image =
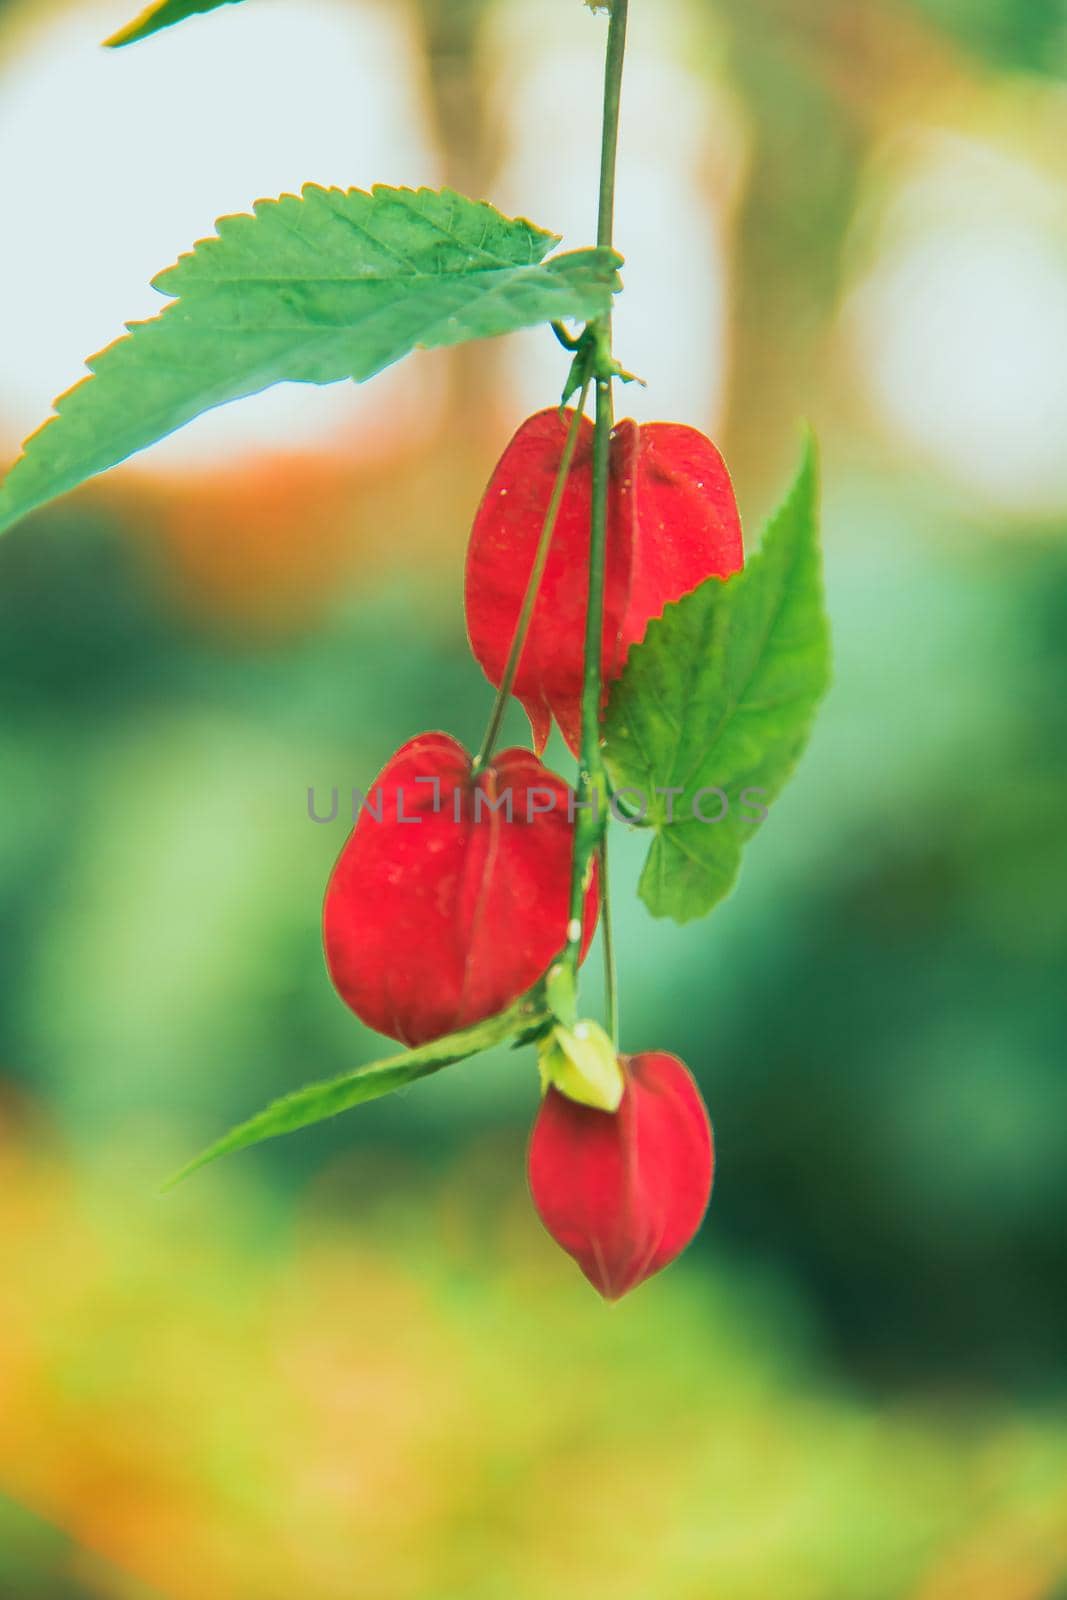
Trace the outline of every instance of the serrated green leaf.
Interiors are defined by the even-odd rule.
[[[526,1039],[549,1019],[534,991],[497,1016],[429,1043],[279,1098],[255,1116],[231,1130],[176,1173],[164,1187],[170,1188],[219,1157],[326,1120],[347,1110],[385,1096],[409,1084],[499,1044]]]
[[[656,831],[640,884],[640,895],[653,914],[684,922],[706,913],[729,893],[736,879],[744,844],[758,831],[761,810],[780,793],[807,742],[817,705],[828,685],[830,665],[829,625],[824,611],[817,514],[818,485],[815,445],[810,441],[798,476],[787,500],[767,528],[759,553],[729,582],[710,579],[651,624],[643,642],[632,649],[610,699],[605,722],[605,759],[615,788],[636,790],[648,805],[648,820]]]
[[[587,249],[544,259],[557,237],[448,190],[376,188],[370,193],[305,186],[302,195],[257,203],[253,214],[222,218],[211,237],[154,280],[154,286],[175,300],[156,319],[131,325],[127,334],[88,362],[92,374],[59,399],[54,417],[32,436],[0,487],[0,532],[43,503],[125,459],[211,408],[286,381],[323,383],[367,379],[416,349],[449,346],[563,318],[589,320],[607,310],[618,287],[619,257],[605,249]]]
[[[116,48],[136,42],[195,15],[208,12],[227,4],[238,3],[238,0],[154,0],[137,18],[103,42],[108,48]]]

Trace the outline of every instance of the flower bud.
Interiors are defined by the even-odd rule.
[[[548,1232],[577,1263],[591,1284],[608,1300],[617,1299],[677,1258],[698,1231],[710,1198],[714,1166],[713,1135],[706,1110],[694,1080],[679,1059],[659,1051],[619,1058],[626,1085],[617,1112],[611,1113],[580,1104],[549,1087],[532,1132],[528,1156],[528,1178],[535,1207]]]
[[[557,1025],[541,1046],[538,1059],[543,1091],[555,1089],[565,1097],[579,1104],[608,1112],[616,1112],[621,1101],[625,1085],[623,1069],[611,1040],[596,1022],[580,1021],[571,1029]]]

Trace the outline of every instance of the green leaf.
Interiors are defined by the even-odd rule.
[[[535,991],[495,1017],[432,1042],[322,1082],[315,1083],[275,1101],[252,1118],[231,1130],[176,1173],[164,1186],[168,1189],[219,1157],[308,1126],[384,1096],[468,1057],[510,1040],[523,1041],[535,1034],[549,1019]]]
[[[93,373],[57,401],[56,415],[27,441],[23,454],[0,486],[0,533],[36,507],[151,444],[208,409],[287,380],[323,384],[348,379],[364,381],[417,348],[443,347],[566,317],[586,321],[606,311],[618,286],[619,257],[605,249],[585,249],[544,260],[557,237],[452,192],[377,187],[370,193],[308,186],[301,195],[257,203],[253,214],[222,218],[216,236],[202,242],[153,282],[175,301],[156,318],[138,324],[87,364]]]
[[[136,42],[195,15],[208,12],[227,4],[237,3],[237,0],[154,0],[137,18],[103,42],[107,47],[115,48]]]
[[[605,722],[605,757],[614,788],[640,791],[656,834],[640,882],[640,895],[653,914],[684,922],[705,914],[729,893],[738,873],[743,846],[759,828],[761,810],[780,792],[807,743],[817,704],[828,686],[830,667],[829,627],[824,609],[817,518],[818,483],[815,445],[811,440],[790,495],[769,526],[758,554],[729,582],[710,579],[651,624],[643,642],[632,649],[610,700]]]

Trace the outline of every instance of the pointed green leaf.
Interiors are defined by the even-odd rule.
[[[829,625],[824,611],[817,516],[818,483],[814,442],[810,442],[790,495],[769,526],[758,554],[729,582],[711,579],[667,610],[632,651],[611,696],[605,722],[605,757],[615,789],[638,790],[656,832],[640,884],[640,894],[653,914],[684,922],[704,914],[729,893],[737,876],[743,846],[759,828],[763,810],[783,788],[808,740],[817,704],[828,686],[830,665]]]
[[[136,18],[105,41],[105,46],[115,48],[136,42],[195,15],[211,11],[227,4],[237,3],[237,0],[156,0]]]
[[[308,1126],[384,1096],[415,1081],[503,1042],[525,1040],[549,1019],[536,995],[524,997],[502,1014],[432,1042],[322,1082],[316,1083],[276,1100],[246,1122],[240,1124],[192,1160],[167,1182],[167,1189],[219,1157]]]
[[[88,363],[93,374],[59,398],[55,416],[27,441],[22,456],[0,485],[0,533],[36,507],[151,444],[210,408],[288,380],[320,384],[367,379],[417,348],[448,346],[562,318],[588,320],[606,311],[618,286],[618,256],[605,249],[582,250],[543,260],[557,237],[452,192],[377,187],[370,193],[308,186],[301,195],[257,203],[253,214],[222,218],[218,231],[154,280],[156,288],[175,299],[157,318],[140,323]]]

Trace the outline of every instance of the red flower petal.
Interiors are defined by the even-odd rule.
[[[664,422],[641,426],[626,420],[615,429],[612,442],[602,666],[606,684],[620,674],[629,647],[643,638],[650,620],[710,576],[728,577],[744,564],[740,524],[730,479],[716,447],[694,429]],[[467,556],[465,609],[472,648],[491,683],[500,685],[573,413],[551,410],[534,415],[518,430],[496,468],[474,522]],[[553,714],[573,751],[578,752],[591,502],[593,424],[584,418],[514,689],[530,718],[536,749],[543,749]]]
[[[492,685],[500,686],[572,416],[549,409],[526,420],[509,444],[490,481],[474,522],[467,557],[465,588],[467,624],[473,651]],[[591,503],[591,457],[594,426],[583,418],[571,472],[565,488],[528,638],[516,675],[514,691],[529,716],[536,749],[543,750],[553,713],[573,724],[573,711],[580,704]]]
[[[534,1204],[546,1228],[605,1299],[617,1299],[677,1258],[698,1231],[710,1198],[714,1167],[713,1135],[705,1107],[692,1076],[677,1058],[657,1051],[622,1059],[628,1082],[619,1110],[613,1114],[581,1106],[550,1089],[543,1101],[531,1136],[527,1172]]]
[[[565,944],[574,828],[568,817],[568,787],[529,751],[509,749],[494,759],[474,782],[468,752],[447,734],[428,733],[411,740],[389,760],[366,799],[373,810],[364,809],[335,866],[324,898],[323,935],[328,969],[340,996],[368,1026],[413,1046],[497,1014],[532,986]],[[585,946],[591,940],[598,910],[595,877],[586,899]]]

